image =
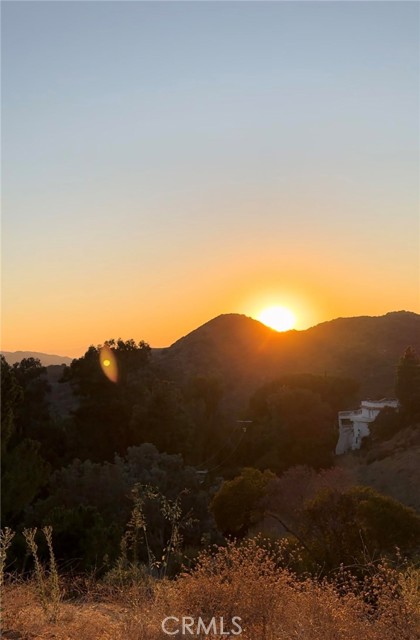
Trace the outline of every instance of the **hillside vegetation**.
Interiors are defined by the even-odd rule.
[[[154,352],[147,343],[116,339],[89,349],[69,366],[44,367],[37,358],[25,358],[12,366],[1,357],[2,526],[0,564],[4,590],[4,636],[11,638],[135,638],[155,640],[166,636],[160,627],[163,615],[212,618],[239,616],[244,622],[243,639],[282,640],[289,637],[388,640],[417,638],[419,630],[420,505],[417,498],[420,408],[420,360],[415,349],[419,316],[403,312],[376,318],[341,319],[306,331],[279,335],[247,317],[222,315],[167,349]],[[370,386],[378,389],[385,378],[390,383],[377,395],[397,394],[400,411],[384,410],[377,417],[361,450],[338,458],[334,454],[337,410],[354,406]]]
[[[372,444],[356,454],[337,457],[336,465],[352,474],[355,483],[370,486],[382,493],[393,497],[420,512],[420,425],[413,427],[408,427],[402,430],[388,440]]]
[[[264,548],[264,541],[256,539],[239,546],[232,544],[201,555],[194,570],[182,573],[175,581],[152,581],[146,578],[123,582],[122,577],[113,584],[86,580],[61,585],[62,592],[56,601],[40,601],[35,583],[7,584],[4,595],[3,637],[23,640],[51,638],[63,640],[162,640],[169,636],[162,631],[162,622],[169,631],[181,633],[183,619],[193,626],[184,634],[199,637],[223,638],[231,628],[244,640],[283,640],[287,638],[301,638],[305,640],[417,640],[420,622],[419,575],[413,569],[393,570],[384,565],[377,567],[357,588],[350,573],[344,569],[335,582],[320,582],[309,577],[299,579],[286,564],[281,547]],[[198,632],[200,621],[209,629],[208,633]]]
[[[209,373],[220,375],[232,393],[240,396],[281,375],[296,373],[308,373],[349,378],[359,381],[359,398],[393,397],[394,393],[395,363],[408,344],[420,352],[420,315],[411,312],[401,311],[378,317],[341,318],[320,324],[307,330],[279,333],[246,316],[231,314],[219,316],[177,341],[169,348],[158,352],[163,364],[183,378],[196,374]]]

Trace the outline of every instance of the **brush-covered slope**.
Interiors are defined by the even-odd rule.
[[[297,373],[312,373],[354,378],[359,382],[361,397],[389,396],[394,394],[395,370],[398,360],[407,346],[411,345],[420,353],[420,315],[411,312],[401,311],[375,317],[340,318],[323,323],[304,331],[291,331],[279,333],[248,317],[236,313],[218,316],[179,340],[159,354],[162,363],[183,380],[195,375],[217,375],[222,377],[228,388],[244,387],[247,391],[284,374]]]
[[[344,456],[336,457],[336,464],[349,472],[355,484],[360,484],[372,487],[383,494],[388,495],[420,512],[420,494],[419,490],[420,482],[420,425],[413,425],[402,430],[386,441],[373,443],[370,439],[360,451]]]

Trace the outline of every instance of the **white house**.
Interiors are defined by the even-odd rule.
[[[369,401],[371,400],[362,401],[359,409],[350,411],[342,411],[338,413],[339,433],[339,437],[335,452],[339,455],[351,450],[355,450],[360,448],[362,439],[370,434],[369,423],[373,422],[383,408],[390,407],[397,409],[399,404],[397,399],[384,399],[376,401]]]

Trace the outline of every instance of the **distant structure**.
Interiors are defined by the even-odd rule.
[[[375,401],[370,400],[362,401],[359,409],[350,411],[341,411],[338,413],[339,433],[339,437],[335,452],[338,456],[352,450],[356,450],[360,448],[362,439],[370,434],[369,423],[373,422],[383,408],[388,407],[398,409],[399,404],[397,399],[385,399]]]

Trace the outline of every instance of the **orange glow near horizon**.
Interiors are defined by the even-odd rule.
[[[404,309],[419,313],[420,309],[417,290],[407,278],[401,285],[389,278],[388,283],[389,291],[386,297],[379,295],[374,280],[363,280],[362,269],[351,271],[355,284],[345,279],[338,265],[327,280],[323,272],[324,266],[311,259],[311,265],[304,262],[297,268],[282,271],[268,257],[262,265],[260,253],[247,253],[246,264],[239,259],[233,263],[219,255],[219,264],[213,267],[202,258],[199,271],[195,272],[193,263],[172,266],[171,278],[164,279],[164,284],[149,283],[145,298],[133,294],[133,282],[126,273],[114,281],[99,280],[95,283],[92,278],[76,278],[71,282],[43,282],[41,289],[34,285],[27,295],[16,300],[10,287],[7,293],[11,302],[3,305],[2,349],[6,351],[31,351],[80,358],[91,345],[99,345],[113,338],[144,340],[154,348],[168,347],[179,339],[221,314],[238,313],[257,319],[262,310],[279,304],[292,310],[296,318],[295,329],[300,331],[337,317],[374,316]],[[113,299],[111,304],[103,314],[104,299]],[[292,256],[287,256],[288,263],[292,265]]]
[[[112,338],[144,340],[154,348],[168,347],[176,341],[220,314],[238,313],[254,318],[259,318],[262,310],[274,307],[278,303],[293,311],[296,320],[294,328],[300,331],[337,317],[374,316],[404,309],[419,313],[418,297],[407,286],[391,289],[387,299],[375,297],[367,285],[355,291],[349,287],[343,288],[340,282],[332,281],[327,286],[309,275],[290,278],[290,282],[272,277],[270,282],[269,273],[263,273],[255,268],[254,273],[248,271],[226,279],[219,270],[216,274],[200,273],[200,281],[184,279],[182,291],[174,287],[150,293],[146,302],[132,296],[132,292],[113,291],[114,304],[107,314],[99,313],[105,292],[93,290],[84,291],[84,281],[80,280],[80,296],[62,305],[57,291],[53,297],[45,290],[42,296],[28,296],[20,301],[20,313],[12,312],[6,307],[3,314],[2,351],[31,351],[80,358],[91,345],[99,345]]]
[[[418,38],[415,3],[347,3],[342,8],[326,2],[320,12],[308,3],[186,3],[181,12],[175,3],[120,2],[117,21],[108,3],[65,3],[7,2],[5,8],[5,86],[3,110],[8,133],[4,138],[2,301],[2,349],[80,358],[89,348],[113,339],[144,341],[154,348],[166,348],[221,314],[239,314],[258,319],[262,311],[280,304],[295,314],[293,329],[299,332],[340,317],[379,316],[400,309],[420,313],[419,220]],[[56,36],[65,26],[69,34],[57,48]],[[301,38],[309,23],[318,37]],[[112,50],[103,34],[109,31],[116,43]],[[52,100],[42,100],[57,84]],[[284,38],[276,36],[286,23]],[[197,56],[197,38],[203,43]]]

